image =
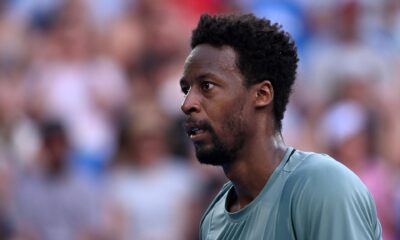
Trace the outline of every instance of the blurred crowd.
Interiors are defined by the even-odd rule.
[[[178,83],[189,48],[190,35],[201,13],[251,12],[281,24],[296,40],[300,57],[300,63],[294,92],[283,123],[283,134],[287,144],[304,150],[328,153],[354,171],[368,187],[375,200],[385,240],[400,239],[400,1],[396,0],[279,0],[195,0],[1,0],[0,5],[0,239],[23,240],[126,240],[174,240],[197,239],[199,218],[226,178],[220,168],[200,165],[194,157],[193,150],[182,128],[183,115],[179,109],[183,96]]]

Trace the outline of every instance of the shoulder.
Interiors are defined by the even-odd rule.
[[[212,212],[212,211],[215,206],[220,200],[224,199],[227,193],[231,188],[233,186],[231,182],[229,181],[223,185],[221,189],[218,193],[214,198],[213,200],[204,213],[201,220],[200,224],[202,225],[206,218],[209,213]]]
[[[363,209],[372,209],[375,207],[370,193],[367,188],[357,175],[345,166],[329,156],[325,154],[303,152],[299,151],[297,157],[301,158],[295,169],[291,172],[285,185],[284,191],[290,195],[290,199],[300,207],[305,205],[310,207],[321,206],[328,208],[347,208],[354,204],[365,207]]]
[[[354,193],[365,194],[369,194],[367,189],[358,176],[345,166],[328,155],[324,154],[298,151],[295,156],[298,160],[295,168],[289,169],[290,173],[286,186],[295,186],[299,190],[307,191],[309,193],[315,192],[322,196],[341,195]]]
[[[299,151],[295,157],[296,166],[288,169],[290,172],[286,183],[282,193],[281,202],[282,209],[288,209],[287,215],[291,216],[291,223],[298,234],[304,237],[298,239],[359,239],[355,236],[365,236],[361,239],[372,239],[371,236],[379,236],[380,228],[373,199],[367,188],[362,182],[351,170],[327,155],[314,153],[307,153]],[[331,230],[336,230],[333,237]]]
[[[219,192],[215,197],[211,203],[203,214],[203,215],[200,222],[200,230],[199,232],[200,236],[200,240],[201,238],[202,240],[209,230],[213,213],[215,210],[216,206],[219,201],[223,201],[223,199],[225,199],[227,193],[231,188],[233,186],[231,182],[230,181],[224,184]]]

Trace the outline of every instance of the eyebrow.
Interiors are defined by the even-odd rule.
[[[206,78],[219,79],[219,78],[216,74],[210,73],[206,73],[202,74],[198,75],[200,76],[195,77],[194,82],[196,82],[202,80]],[[185,79],[187,78],[182,77],[180,80],[180,84],[182,87],[182,84],[186,84],[189,82]]]

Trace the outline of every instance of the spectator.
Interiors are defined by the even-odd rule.
[[[189,234],[193,234],[190,223],[194,220],[191,216],[196,213],[195,200],[196,187],[198,183],[195,178],[196,174],[189,166],[169,155],[167,150],[166,131],[168,124],[168,119],[163,116],[159,108],[153,103],[143,103],[137,106],[132,118],[128,123],[128,128],[121,131],[120,145],[117,157],[109,179],[109,203],[111,207],[112,217],[110,229],[114,232],[111,239],[135,239],[139,240],[152,239],[172,239],[176,240],[183,239],[191,239],[196,237],[192,235],[188,238]]]
[[[14,217],[16,225],[16,236],[25,239],[61,240],[66,239],[93,239],[99,232],[99,226],[100,198],[89,180],[80,176],[70,169],[69,158],[70,148],[68,139],[64,129],[59,122],[46,122],[41,126],[42,146],[35,165],[22,170],[16,180],[15,190],[15,208]]]

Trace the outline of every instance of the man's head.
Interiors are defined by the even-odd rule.
[[[43,160],[43,166],[48,173],[56,175],[61,173],[64,171],[67,164],[66,160],[69,148],[68,138],[62,123],[58,121],[49,120],[42,124],[40,129],[41,131]]]
[[[267,19],[260,19],[250,14],[237,14],[216,16],[203,15],[192,35],[191,47],[192,51],[186,61],[184,74],[181,81],[181,87],[186,96],[182,109],[189,118],[187,126],[187,130],[195,144],[197,156],[201,162],[219,165],[235,159],[245,143],[257,128],[251,120],[254,111],[263,112],[270,117],[274,130],[278,132],[281,130],[281,123],[295,77],[298,59],[295,45],[288,35],[275,24],[271,24]]]

